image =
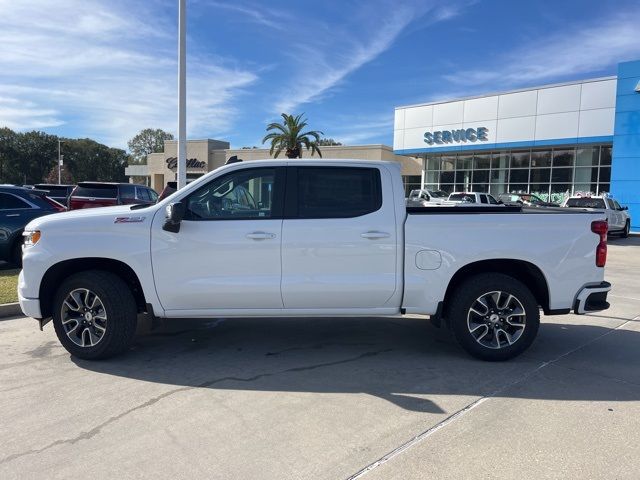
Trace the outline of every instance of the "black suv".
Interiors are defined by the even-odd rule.
[[[21,187],[2,185],[0,189],[0,259],[11,263],[17,266],[21,266],[22,250],[22,233],[25,227],[31,220],[44,215],[65,211],[65,207],[46,196],[48,192]]]

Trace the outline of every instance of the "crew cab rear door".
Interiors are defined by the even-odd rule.
[[[397,236],[391,176],[388,170],[375,167],[374,166],[310,166],[288,167],[282,242],[282,293],[285,309],[369,309],[382,307],[393,295],[396,289]]]

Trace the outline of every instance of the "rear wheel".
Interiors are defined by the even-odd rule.
[[[489,273],[474,276],[462,283],[452,295],[447,314],[452,331],[459,344],[470,354],[479,359],[493,361],[501,361],[515,357],[527,349],[536,337],[539,326],[539,309],[534,296],[524,284],[512,277],[497,273]]]
[[[128,349],[133,340],[137,322],[137,309],[134,297],[127,284],[118,276],[109,272],[93,270],[79,273],[70,277],[62,283],[54,298],[52,307],[54,327],[59,340],[68,352],[79,358],[92,360],[111,357]]]

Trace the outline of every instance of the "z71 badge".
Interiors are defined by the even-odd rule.
[[[137,223],[145,221],[145,217],[135,216],[137,217],[116,217],[114,223]]]

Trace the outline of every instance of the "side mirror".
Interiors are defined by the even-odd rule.
[[[628,210],[628,206],[625,206],[621,207],[621,210],[624,211]]]
[[[166,208],[166,220],[163,226],[163,230],[168,231],[174,233],[178,233],[180,230],[180,226],[185,214],[186,209],[184,204],[181,202],[170,203]]]

